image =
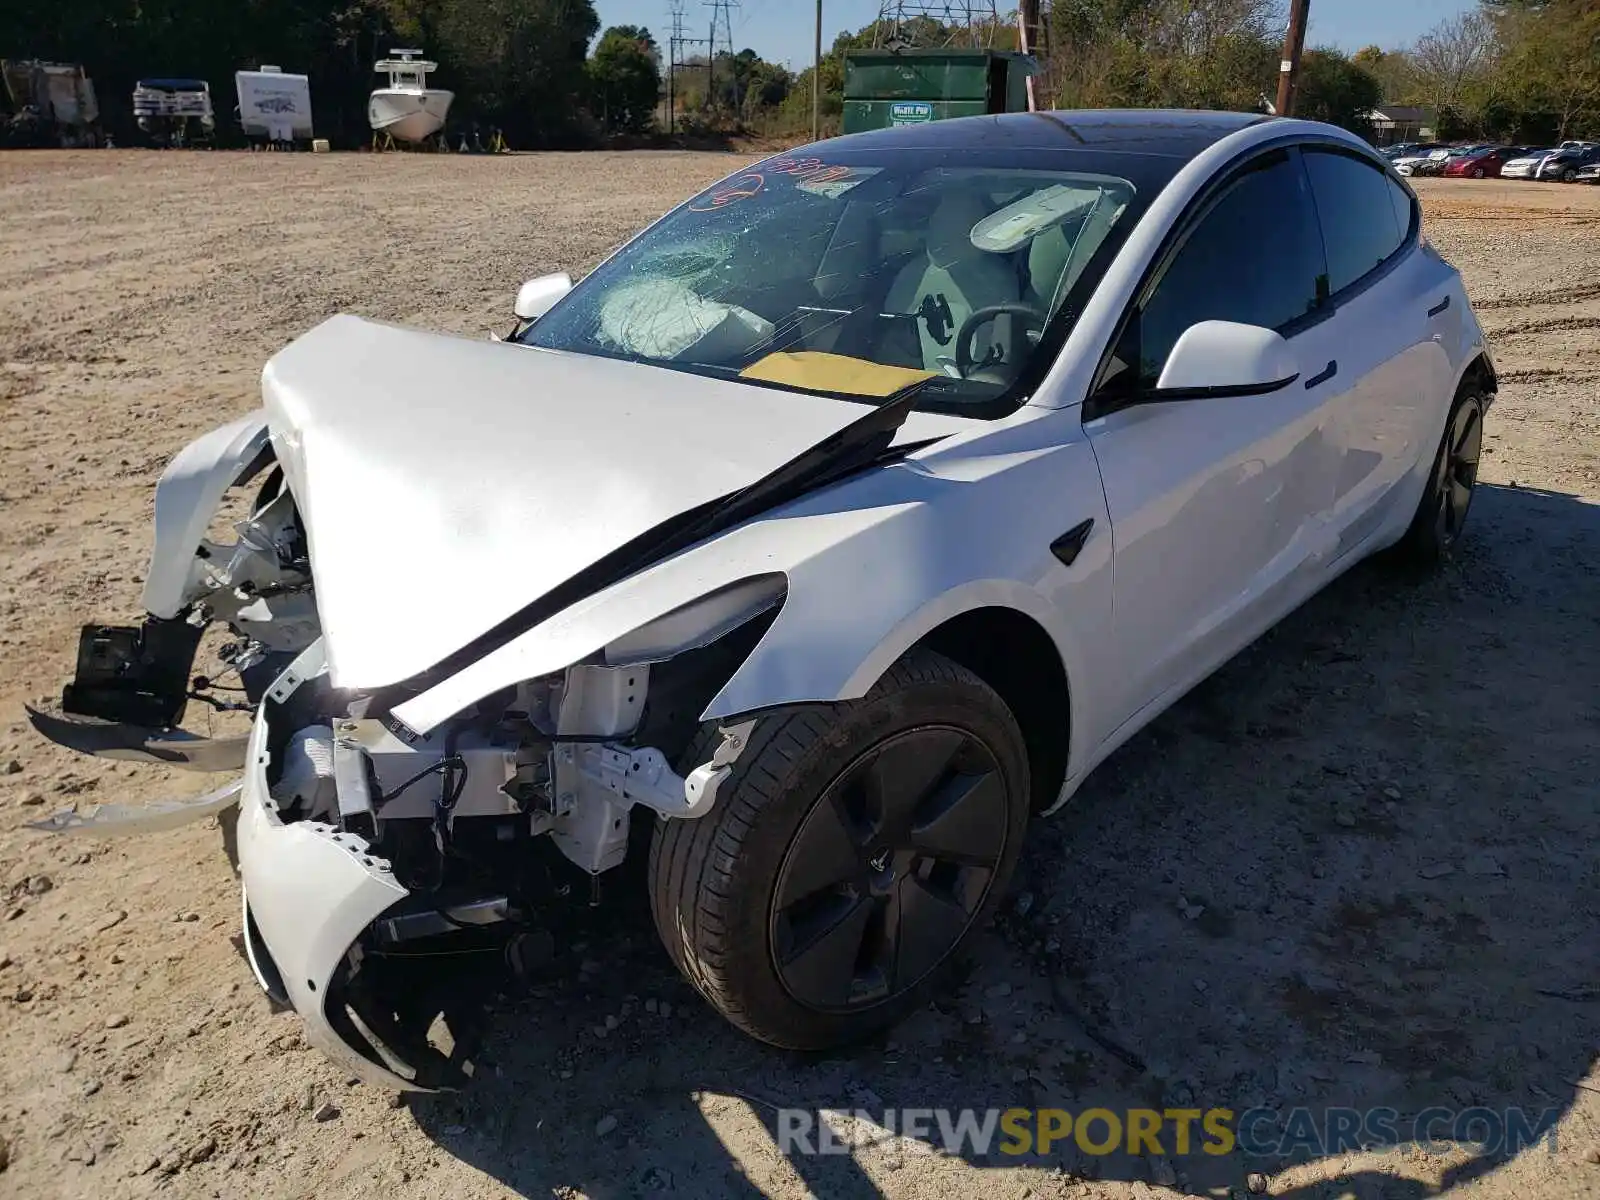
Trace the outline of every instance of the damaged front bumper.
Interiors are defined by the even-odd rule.
[[[383,860],[372,856],[364,839],[321,822],[282,823],[268,788],[265,716],[255,722],[248,749],[237,830],[246,953],[259,984],[274,1001],[293,1008],[303,1019],[308,1040],[364,1081],[385,1088],[426,1091],[449,1085],[453,1080],[420,1076],[417,1065],[400,1061],[392,1047],[387,1058],[377,1033],[348,1007],[350,985],[361,964],[360,939],[371,924],[409,895]]]

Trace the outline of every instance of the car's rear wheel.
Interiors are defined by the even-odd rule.
[[[1481,179],[1485,177],[1485,170],[1481,167],[1473,168],[1472,175],[1473,179]]]
[[[921,1004],[1000,899],[1017,860],[1028,816],[1029,773],[1022,735],[1012,714],[988,684],[958,665],[930,652],[915,652],[896,664],[862,700],[775,713],[759,719],[709,815],[697,820],[666,820],[657,827],[650,855],[651,906],[663,944],[686,977],[731,1023],[764,1042],[791,1049],[823,1049],[855,1041],[893,1023]],[[705,758],[709,740],[692,757]]]
[[[1411,524],[1397,549],[1403,559],[1417,566],[1433,567],[1449,557],[1461,537],[1475,488],[1482,445],[1485,398],[1476,388],[1467,387],[1459,394],[1453,406],[1425,490]]]

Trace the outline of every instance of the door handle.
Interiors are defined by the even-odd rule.
[[[1306,389],[1311,389],[1332,378],[1337,374],[1337,360],[1330,360],[1324,370],[1306,380],[1304,385]]]
[[[1447,294],[1440,302],[1429,309],[1427,315],[1430,318],[1440,315],[1450,307],[1450,298]]]

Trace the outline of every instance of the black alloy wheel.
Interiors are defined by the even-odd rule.
[[[1478,397],[1471,397],[1455,409],[1436,471],[1433,489],[1436,500],[1436,521],[1442,547],[1446,552],[1453,546],[1464,528],[1478,473],[1483,431],[1483,407]]]
[[[695,820],[662,820],[654,829],[649,866],[653,917],[664,946],[685,977],[730,1023],[763,1042],[794,1050],[828,1050],[873,1035],[923,1005],[999,902],[1016,863],[1031,810],[1032,784],[1026,745],[1012,711],[982,678],[946,657],[918,648],[901,659],[859,700],[771,710],[754,721],[709,813]],[[722,736],[713,723],[683,758],[684,770],[707,759]]]
[[[843,1011],[873,1006],[915,987],[946,958],[964,936],[985,901],[1007,849],[1006,786],[992,752],[969,733],[949,726],[926,726],[893,735],[858,758],[824,791],[800,827],[781,868],[771,910],[771,939],[779,978],[796,1001],[820,1011]]]
[[[1465,390],[1458,396],[1450,412],[1425,489],[1408,530],[1395,549],[1397,559],[1429,570],[1451,555],[1463,532],[1477,479],[1482,445],[1485,398],[1474,390]]]

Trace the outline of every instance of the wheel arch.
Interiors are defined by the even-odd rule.
[[[1463,387],[1474,386],[1484,393],[1492,395],[1498,392],[1498,376],[1491,359],[1486,351],[1480,348],[1470,357],[1460,373],[1454,395],[1459,395]]]
[[[815,644],[811,637],[783,633],[783,614],[700,716],[704,722],[788,704],[856,699],[866,694],[896,662],[919,645],[928,647],[965,666],[993,686],[1019,719],[1029,750],[1036,812],[1054,805],[1076,759],[1073,742],[1081,736],[1081,725],[1071,720],[1072,681],[1082,676],[1070,647],[1052,633],[1051,606],[1038,592],[1016,581],[992,579],[971,582],[943,593],[904,619],[882,637],[851,667],[836,661],[802,683],[790,669],[798,665],[793,657]]]
[[[1022,732],[1028,757],[1031,789],[1030,810],[1037,815],[1055,803],[1068,776],[1072,730],[1071,694],[1066,668],[1051,636],[1037,620],[1017,609],[1003,606],[984,606],[953,616],[923,636],[913,648],[927,648],[969,669],[994,689],[1015,717]]]

